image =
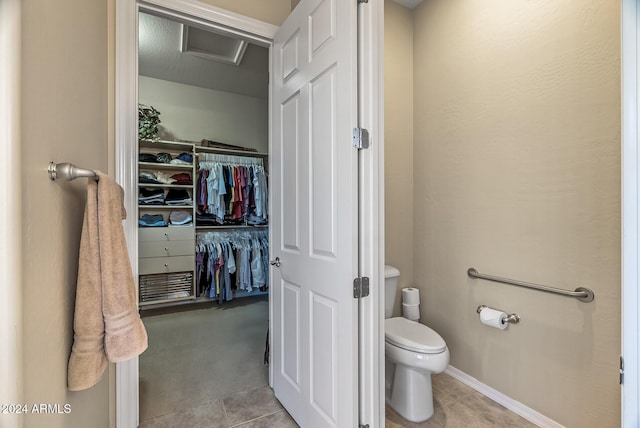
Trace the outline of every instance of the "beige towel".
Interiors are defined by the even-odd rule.
[[[137,356],[147,348],[147,334],[137,311],[135,287],[128,256],[122,223],[122,219],[126,217],[123,205],[123,190],[112,178],[98,171],[99,183],[89,180],[87,191],[87,202],[81,240],[74,326],[74,342],[69,362],[68,385],[70,390],[82,390],[95,385],[100,379],[106,367],[107,359],[112,362],[121,362]]]
[[[95,181],[89,179],[87,189],[87,199],[81,236],[74,322],[74,340],[68,368],[68,388],[73,391],[86,389],[96,384],[100,379],[107,365],[107,360],[104,351],[104,323],[102,313],[102,288],[100,274],[100,266],[97,211],[98,207],[98,187]]]

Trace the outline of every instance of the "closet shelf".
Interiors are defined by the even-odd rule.
[[[157,151],[176,151],[193,152],[194,147],[194,143],[190,143],[170,141],[161,140],[156,142],[148,140],[139,140],[139,148],[149,149]]]
[[[172,188],[185,189],[189,189],[189,190],[193,189],[193,185],[188,185],[166,184],[156,184],[142,183],[138,183],[138,187],[141,188]]]
[[[182,165],[184,164],[169,164],[165,163],[143,162],[138,162],[139,169],[148,170],[183,170],[190,171],[194,168],[192,164]]]
[[[226,154],[231,155],[236,155],[248,157],[261,157],[265,158],[269,156],[268,153],[260,152],[247,151],[243,150],[227,149],[211,147],[206,147],[196,146],[196,151],[200,153]]]
[[[164,210],[185,209],[192,209],[194,205],[159,205],[145,204],[141,204],[137,206],[139,209],[160,210]]]

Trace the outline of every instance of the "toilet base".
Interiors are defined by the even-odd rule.
[[[399,415],[408,420],[414,422],[422,422],[427,420],[433,416],[434,410],[431,376],[430,372],[422,370],[416,370],[400,364],[396,364],[393,373],[393,377],[387,397],[387,402]]]

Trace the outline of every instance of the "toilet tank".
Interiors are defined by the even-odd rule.
[[[391,318],[394,306],[397,293],[398,283],[400,273],[398,269],[394,267],[389,265],[385,265],[385,318]]]

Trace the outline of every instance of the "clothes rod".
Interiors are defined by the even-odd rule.
[[[595,296],[593,290],[583,287],[578,287],[573,291],[561,289],[553,287],[510,279],[484,274],[479,273],[475,268],[469,268],[467,271],[468,276],[472,278],[476,278],[518,286],[566,296],[573,297],[583,302],[589,302],[593,301]]]
[[[99,178],[95,171],[76,167],[76,166],[70,163],[58,163],[50,162],[48,169],[49,178],[54,181],[58,180],[71,181],[77,178],[85,177],[91,179],[98,181]]]

